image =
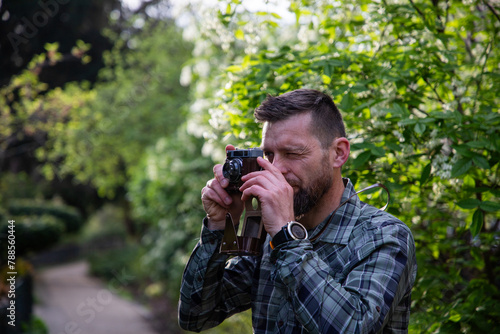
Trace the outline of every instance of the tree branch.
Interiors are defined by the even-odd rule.
[[[500,16],[496,11],[494,7],[490,5],[488,1],[484,0],[483,1],[483,2],[489,9],[500,23]]]
[[[427,78],[422,78],[426,83],[432,90],[436,96],[437,100],[442,104],[444,104],[444,102],[439,95],[435,87],[431,85],[431,84]]]
[[[415,10],[417,11],[420,16],[421,16],[424,21],[425,22],[426,22],[426,18],[425,16],[415,4],[413,1],[414,0],[410,0],[410,2]]]
[[[149,7],[152,6],[156,5],[162,2],[164,2],[164,0],[151,0],[147,1],[143,0],[139,8],[134,11],[133,14],[144,14]]]

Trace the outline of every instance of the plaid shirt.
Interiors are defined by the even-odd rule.
[[[356,196],[336,212],[333,220],[322,235],[313,244],[308,240],[296,240],[285,243],[272,250],[269,245],[270,236],[267,237],[262,256],[229,257],[218,252],[224,231],[210,231],[203,225],[200,240],[194,250],[184,272],[179,307],[179,323],[183,329],[198,331],[214,327],[231,315],[251,308],[254,333],[406,333],[409,321],[411,291],[416,275],[415,245],[411,232],[405,224],[389,214],[363,203]],[[355,193],[352,183],[345,179],[346,186],[341,203]],[[326,223],[327,219],[311,232],[312,237]]]

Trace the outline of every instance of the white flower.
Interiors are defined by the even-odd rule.
[[[180,80],[179,80],[181,85],[183,86],[187,86],[191,83],[192,77],[191,67],[189,66],[184,66],[181,71]]]

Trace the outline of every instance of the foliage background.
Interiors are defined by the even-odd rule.
[[[244,48],[222,75],[226,83],[219,93],[210,122],[216,132],[240,142],[258,144],[260,129],[252,123],[252,110],[269,94],[279,94],[292,89],[307,87],[331,92],[343,113],[352,144],[353,156],[344,172],[359,187],[378,181],[388,185],[393,197],[390,212],[406,222],[415,234],[418,253],[419,274],[413,297],[412,332],[479,332],[498,329],[499,314],[494,307],[499,297],[499,201],[499,91],[499,55],[497,50],[500,24],[497,7],[486,1],[419,1],[364,1],[320,2],[292,1],[289,8],[296,16],[295,30],[288,35],[279,29],[278,16],[271,13],[237,12],[239,3],[232,1],[220,15],[220,28],[232,32],[231,49]],[[279,42],[259,36],[272,33],[283,38]],[[248,50],[248,41],[259,40],[254,50]],[[257,31],[252,24],[261,16]]]
[[[202,213],[198,194],[211,175],[212,164],[223,161],[224,145],[252,146],[260,144],[261,127],[253,121],[253,111],[268,94],[277,95],[303,86],[330,92],[343,114],[353,152],[343,172],[359,188],[378,181],[385,184],[391,191],[390,212],[408,224],[415,235],[419,271],[413,294],[410,333],[478,333],[499,331],[500,272],[500,205],[499,201],[500,101],[500,5],[489,0],[407,0],[377,1],[357,0],[323,1],[294,0],[283,2],[266,1],[257,11],[246,1],[219,1],[207,5],[202,1],[173,6],[163,0],[146,2],[134,12],[110,10],[104,36],[113,44],[103,55],[103,65],[95,81],[74,81],[55,87],[44,82],[39,70],[66,59],[60,45],[54,42],[3,87],[0,100],[3,152],[9,152],[12,138],[44,138],[31,155],[38,161],[29,174],[42,183],[71,179],[73,184],[86,185],[98,200],[90,201],[83,212],[97,218],[103,202],[120,209],[126,237],[136,257],[132,262],[140,288],[148,297],[168,296],[176,303],[182,270],[199,232]],[[75,43],[72,53],[82,62],[96,46],[84,39]],[[214,333],[248,327],[248,313],[231,319]],[[41,190],[21,197],[55,199]],[[375,205],[381,202],[379,193],[371,193],[364,199]]]

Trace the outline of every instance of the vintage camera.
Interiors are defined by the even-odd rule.
[[[220,248],[220,253],[231,255],[240,256],[258,255],[262,253],[262,246],[266,237],[266,233],[262,221],[261,206],[257,198],[252,198],[244,202],[245,209],[245,213],[242,225],[238,235],[238,223],[233,222],[231,214],[227,212],[224,236]],[[229,180],[229,184],[225,190],[229,193],[240,193],[239,189],[242,185],[241,177],[252,172],[262,170],[257,161],[258,156],[263,157],[263,151],[258,148],[251,148],[247,149],[238,149],[227,151],[227,155],[226,160],[223,166],[223,176]]]
[[[241,180],[242,176],[252,172],[261,170],[261,168],[257,162],[257,157],[263,157],[263,151],[258,148],[251,148],[247,149],[236,149],[227,151],[227,155],[226,160],[223,166],[223,176],[229,180],[229,184],[225,191],[232,193],[238,192],[243,183]]]

